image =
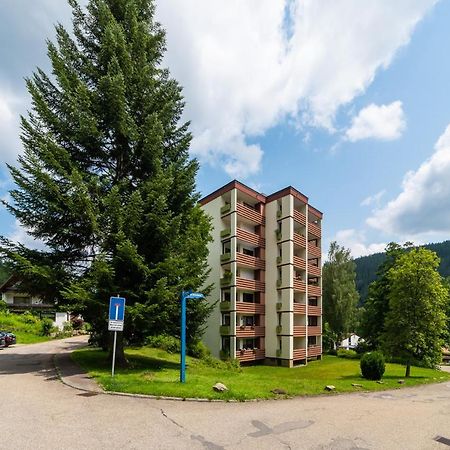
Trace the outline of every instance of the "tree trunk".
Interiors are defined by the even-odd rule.
[[[123,332],[117,332],[116,352],[115,363],[115,367],[122,368],[128,367],[128,362],[126,358],[124,353],[123,336]],[[109,350],[108,361],[112,364],[113,352],[114,332],[110,332],[109,341]]]
[[[410,377],[410,373],[411,365],[409,359],[406,364],[406,368],[405,377],[406,378]]]

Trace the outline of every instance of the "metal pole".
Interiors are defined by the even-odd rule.
[[[115,331],[114,334],[113,350],[112,365],[112,377],[114,377],[115,365],[116,349],[117,331]]]
[[[180,382],[185,383],[186,359],[186,295],[185,291],[182,291],[181,298],[181,353],[180,376]]]

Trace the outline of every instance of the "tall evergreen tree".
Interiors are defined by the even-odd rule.
[[[385,321],[385,330],[381,337],[382,346],[388,354],[405,358],[406,364],[406,370],[405,377],[410,376],[410,368],[412,361],[422,361],[430,365],[439,363],[442,358],[443,337],[446,330],[446,311],[448,303],[448,291],[437,270],[440,260],[434,252],[421,248],[416,248],[400,256],[395,265],[389,270],[388,277],[390,283],[389,300],[389,309]]]
[[[359,297],[356,290],[355,279],[355,266],[349,250],[338,245],[337,242],[331,242],[328,256],[328,260],[323,267],[323,314],[324,322],[328,324],[331,333],[340,341],[353,330],[354,323],[356,316],[356,307]]]
[[[179,292],[185,288],[199,289],[207,277],[207,244],[210,238],[210,222],[197,204],[195,179],[199,164],[188,155],[191,138],[187,123],[181,122],[184,104],[180,86],[161,65],[165,47],[165,33],[154,19],[153,0],[90,0],[85,10],[74,0],[69,0],[73,13],[73,36],[60,25],[56,25],[56,43],[48,42],[48,54],[53,70],[51,76],[38,69],[26,83],[32,98],[32,107],[27,117],[22,119],[22,139],[24,150],[17,167],[8,167],[17,187],[11,191],[13,202],[6,206],[32,236],[45,242],[45,251],[32,250],[2,237],[2,251],[23,279],[23,288],[81,312],[99,335],[105,335],[107,302],[111,294],[119,294],[127,298],[126,338],[140,341],[147,335],[158,333],[179,334]],[[198,338],[210,309],[204,302],[191,302],[188,313],[190,340]]]

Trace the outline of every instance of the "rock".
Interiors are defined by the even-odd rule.
[[[377,380],[379,381],[377,381],[375,382],[379,384],[383,384],[385,383],[381,380]]]
[[[400,384],[404,384],[406,382],[403,380],[398,380],[399,385]]]
[[[286,395],[287,393],[286,391],[282,389],[277,388],[270,391],[274,394],[281,395]]]
[[[217,392],[223,392],[228,390],[228,388],[222,383],[218,382],[213,386],[213,390]]]
[[[334,385],[327,385],[326,387],[325,385],[325,390],[330,391],[332,391],[336,389]]]
[[[352,386],[355,387],[361,388],[364,386],[362,384],[354,383],[352,383]]]

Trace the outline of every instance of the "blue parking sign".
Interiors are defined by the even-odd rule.
[[[112,321],[124,321],[125,305],[125,298],[121,297],[111,297],[110,299],[109,316],[109,320]]]

